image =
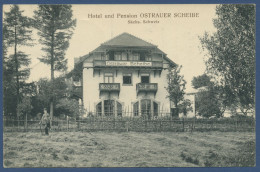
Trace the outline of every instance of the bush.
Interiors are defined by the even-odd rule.
[[[62,98],[64,99],[60,99],[57,104],[55,110],[55,114],[61,115],[62,114],[63,114],[67,116],[74,117],[78,117],[80,116],[79,105],[77,100],[73,99],[72,99]]]

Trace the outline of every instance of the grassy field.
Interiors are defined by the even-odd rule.
[[[146,133],[126,132],[119,133],[113,132],[95,132],[91,133],[85,132],[54,132],[47,136],[43,136],[39,133],[30,133],[6,132],[3,139],[4,151],[4,167],[206,167],[255,166],[255,134],[251,132],[196,132],[192,133],[184,132],[185,133],[169,132]]]

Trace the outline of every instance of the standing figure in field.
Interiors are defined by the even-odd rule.
[[[51,119],[49,113],[48,115],[47,110],[48,109],[44,108],[44,113],[41,120],[39,124],[41,124],[45,125],[45,134],[48,135],[49,135],[50,123]]]

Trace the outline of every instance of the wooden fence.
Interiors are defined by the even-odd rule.
[[[60,119],[56,119],[56,118],[52,120],[52,131],[120,131],[151,132],[160,132],[164,131],[181,132],[188,132],[199,131],[203,132],[210,131],[255,131],[255,118],[247,118],[243,119],[237,118],[206,119],[188,118],[162,118],[152,119],[123,117],[108,117],[110,118],[102,117],[91,117],[83,119],[78,119],[78,120],[71,118]],[[20,120],[14,119],[3,119],[4,127],[4,131],[17,131],[22,132],[31,131],[39,132],[40,130],[44,131],[44,126],[39,126],[39,120],[32,119],[28,120],[24,119]]]

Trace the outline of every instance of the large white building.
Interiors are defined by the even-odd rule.
[[[171,105],[170,101],[167,97],[167,92],[165,88],[167,85],[167,75],[169,65],[173,66],[177,65],[173,61],[169,59],[165,53],[160,50],[157,46],[143,40],[127,33],[123,33],[102,44],[93,51],[83,57],[75,58],[75,66],[73,72],[77,79],[76,90],[76,95],[82,102],[87,112],[97,115],[104,116],[112,115],[117,116],[138,116],[145,115],[151,118],[155,116],[168,114],[170,113]]]

